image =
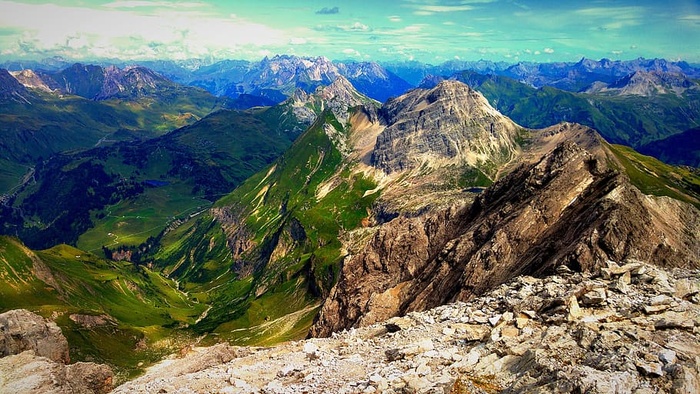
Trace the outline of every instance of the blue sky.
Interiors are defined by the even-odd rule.
[[[372,60],[376,61],[417,60],[434,64],[454,59],[508,61],[576,61],[582,57],[622,59],[663,57],[668,59],[700,62],[700,3],[696,0],[539,1],[517,0],[347,0],[342,2],[301,0],[163,1],[119,0],[115,1],[71,0],[52,2],[36,0],[0,1],[0,59],[39,59],[55,55],[75,60],[102,59],[140,60],[147,59],[258,59],[276,54],[292,54],[304,56],[325,56],[332,59]]]

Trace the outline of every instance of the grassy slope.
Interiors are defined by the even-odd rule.
[[[609,147],[623,166],[632,183],[645,194],[659,196],[666,196],[692,204],[700,209],[700,174],[683,167],[678,167],[666,164],[650,156],[643,155],[626,146],[620,145],[609,145]]]
[[[221,226],[208,215],[182,226],[162,239],[164,245],[154,258],[166,272],[178,277],[184,288],[214,304],[207,318],[197,326],[197,330],[210,331],[239,343],[265,343],[304,336],[316,312],[319,288],[326,292],[335,280],[341,255],[339,236],[342,231],[359,227],[376,195],[364,196],[364,192],[375,187],[374,183],[343,169],[343,158],[324,131],[324,124],[330,124],[337,133],[346,132],[331,114],[325,113],[317,123],[307,130],[273,166],[254,175],[232,193],[217,202],[216,207],[231,207],[245,218],[244,228],[255,247],[238,262],[232,260]],[[335,175],[339,177],[338,185],[321,199],[315,198],[318,187]],[[241,263],[255,265],[252,275],[239,277],[232,267]],[[303,229],[304,236],[293,240],[291,227]],[[273,253],[276,248],[285,253]]]
[[[0,311],[25,307],[46,317],[54,317],[69,341],[72,361],[92,360],[109,363],[115,366],[122,377],[139,372],[138,363],[155,361],[166,352],[174,350],[172,346],[178,344],[174,341],[162,341],[175,333],[175,328],[193,323],[207,307],[194,301],[178,290],[174,281],[166,279],[144,267],[138,267],[131,264],[104,260],[93,255],[62,244],[46,251],[32,252],[14,238],[0,237]],[[118,324],[89,329],[76,324],[69,316],[75,313],[93,315],[109,314]],[[35,273],[40,266],[46,267],[41,272],[49,272],[53,280],[48,284],[38,279]]]
[[[291,143],[292,133],[288,133],[274,119],[293,123],[292,119],[272,108],[247,111],[219,111],[190,126],[179,129],[161,137],[138,143],[123,143],[58,157],[37,168],[36,185],[28,185],[18,196],[15,206],[34,219],[22,218],[14,211],[14,217],[4,220],[14,225],[5,229],[5,233],[18,234],[34,248],[46,248],[59,242],[76,244],[83,249],[94,251],[105,245],[137,245],[160,232],[175,218],[185,218],[208,207],[210,202],[229,192],[251,175],[277,158]],[[129,184],[128,192],[113,194],[110,190],[122,188]],[[72,207],[68,212],[52,209],[57,206]],[[48,236],[48,225],[60,226]],[[147,181],[163,182],[157,187],[148,186]]]
[[[127,138],[151,138],[169,131],[192,123],[224,105],[221,100],[199,89],[177,87],[162,93],[162,97],[145,97],[133,100],[113,99],[102,101],[94,101],[76,96],[51,94],[33,90],[34,96],[30,104],[11,102],[3,104],[3,109],[0,113],[0,156],[15,164],[32,165],[41,158],[46,158],[59,152],[92,147],[103,138],[108,142]],[[0,173],[0,193],[5,192],[17,184],[20,178],[13,173]],[[125,134],[123,130],[132,130]]]

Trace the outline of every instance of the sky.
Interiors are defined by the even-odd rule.
[[[212,61],[227,59],[257,60],[277,54],[326,57],[336,60],[398,61],[413,60],[434,64],[452,60],[533,61],[537,62],[576,61],[583,57],[594,59],[662,58],[700,63],[700,0],[624,0],[600,1],[556,0],[347,0],[341,1],[287,0],[169,1],[118,0],[114,1],[70,0],[51,2],[36,0],[0,1],[0,59],[40,59],[57,56],[72,60],[98,60],[201,59]]]

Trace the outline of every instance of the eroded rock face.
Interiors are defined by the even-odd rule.
[[[47,321],[40,316],[23,309],[10,311],[0,314],[0,357],[18,354],[28,350],[32,351],[38,356],[44,357],[56,362],[69,363],[69,346],[59,327],[53,322]]]
[[[372,165],[389,173],[427,166],[466,165],[477,166],[486,163],[502,163],[508,161],[516,149],[515,137],[520,127],[494,109],[482,95],[459,81],[443,81],[431,90],[418,89],[389,101],[383,106],[381,111],[388,126],[377,138],[371,161]]]
[[[106,393],[112,389],[113,372],[108,366],[92,363],[81,362],[68,365],[35,355],[31,350],[19,354],[0,358],[0,392],[6,393],[65,394],[83,394]]]
[[[472,205],[457,211],[449,210],[407,219],[401,218],[385,224],[359,253],[345,260],[339,281],[332,290],[311,330],[312,336],[328,336],[334,331],[371,324],[395,316],[459,300],[467,300],[519,275],[546,275],[563,265],[577,271],[594,271],[608,260],[640,259],[668,267],[698,267],[700,252],[700,214],[696,208],[667,198],[656,198],[643,195],[620,173],[608,167],[605,161],[571,141],[565,141],[535,163],[522,165],[481,194]]]
[[[111,390],[113,383],[113,372],[109,366],[99,364],[80,362],[68,365],[69,359],[69,346],[59,327],[53,322],[45,320],[40,316],[26,310],[11,310],[0,315],[0,393],[54,393],[58,394],[89,393],[105,393]]]
[[[226,345],[196,349],[181,358],[170,358],[151,368],[142,376],[115,389],[114,393],[151,393],[155,392],[220,393],[417,393],[514,393],[531,392],[548,393],[581,392],[596,394],[644,392],[665,393],[697,393],[700,375],[700,271],[677,269],[668,270],[637,261],[627,263],[609,261],[596,275],[576,273],[561,265],[555,274],[542,279],[520,276],[471,301],[453,303],[423,312],[412,312],[375,325],[334,333],[332,337],[287,343],[267,348],[231,348]]]

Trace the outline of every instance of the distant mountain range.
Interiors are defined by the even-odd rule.
[[[700,65],[692,65],[685,62],[673,62],[662,59],[648,59],[640,58],[626,61],[605,59],[597,60],[583,58],[577,62],[534,63],[524,62],[513,64],[504,62],[480,61],[449,61],[437,66],[423,64],[416,62],[404,62],[390,63],[383,65],[388,69],[412,84],[419,85],[423,79],[429,76],[441,76],[446,77],[461,71],[472,71],[480,74],[506,76],[537,88],[548,86],[570,91],[579,91],[586,88],[596,81],[611,83],[621,78],[638,71],[682,73],[692,78],[700,78]]]
[[[583,58],[577,62],[534,63],[530,62],[509,63],[484,60],[474,61],[451,60],[438,65],[434,65],[413,61],[378,63],[374,62],[332,61],[323,57],[309,58],[287,55],[278,55],[271,58],[266,57],[259,61],[227,60],[209,63],[196,59],[181,61],[141,61],[135,63],[151,69],[178,83],[201,87],[218,96],[236,97],[241,94],[274,95],[269,90],[288,93],[296,87],[309,90],[320,83],[329,83],[338,75],[343,75],[362,93],[383,102],[389,97],[399,95],[409,88],[418,86],[428,75],[448,77],[457,72],[468,70],[487,75],[496,75],[509,77],[537,88],[548,86],[570,91],[582,91],[595,82],[612,83],[637,71],[681,73],[690,78],[700,78],[700,66],[681,61],[668,61],[664,59],[598,60]],[[13,71],[28,69],[56,72],[70,67],[72,62],[59,58],[50,58],[43,61],[10,61],[0,64],[0,67]],[[115,64],[125,68],[129,63],[109,62],[103,66]]]

